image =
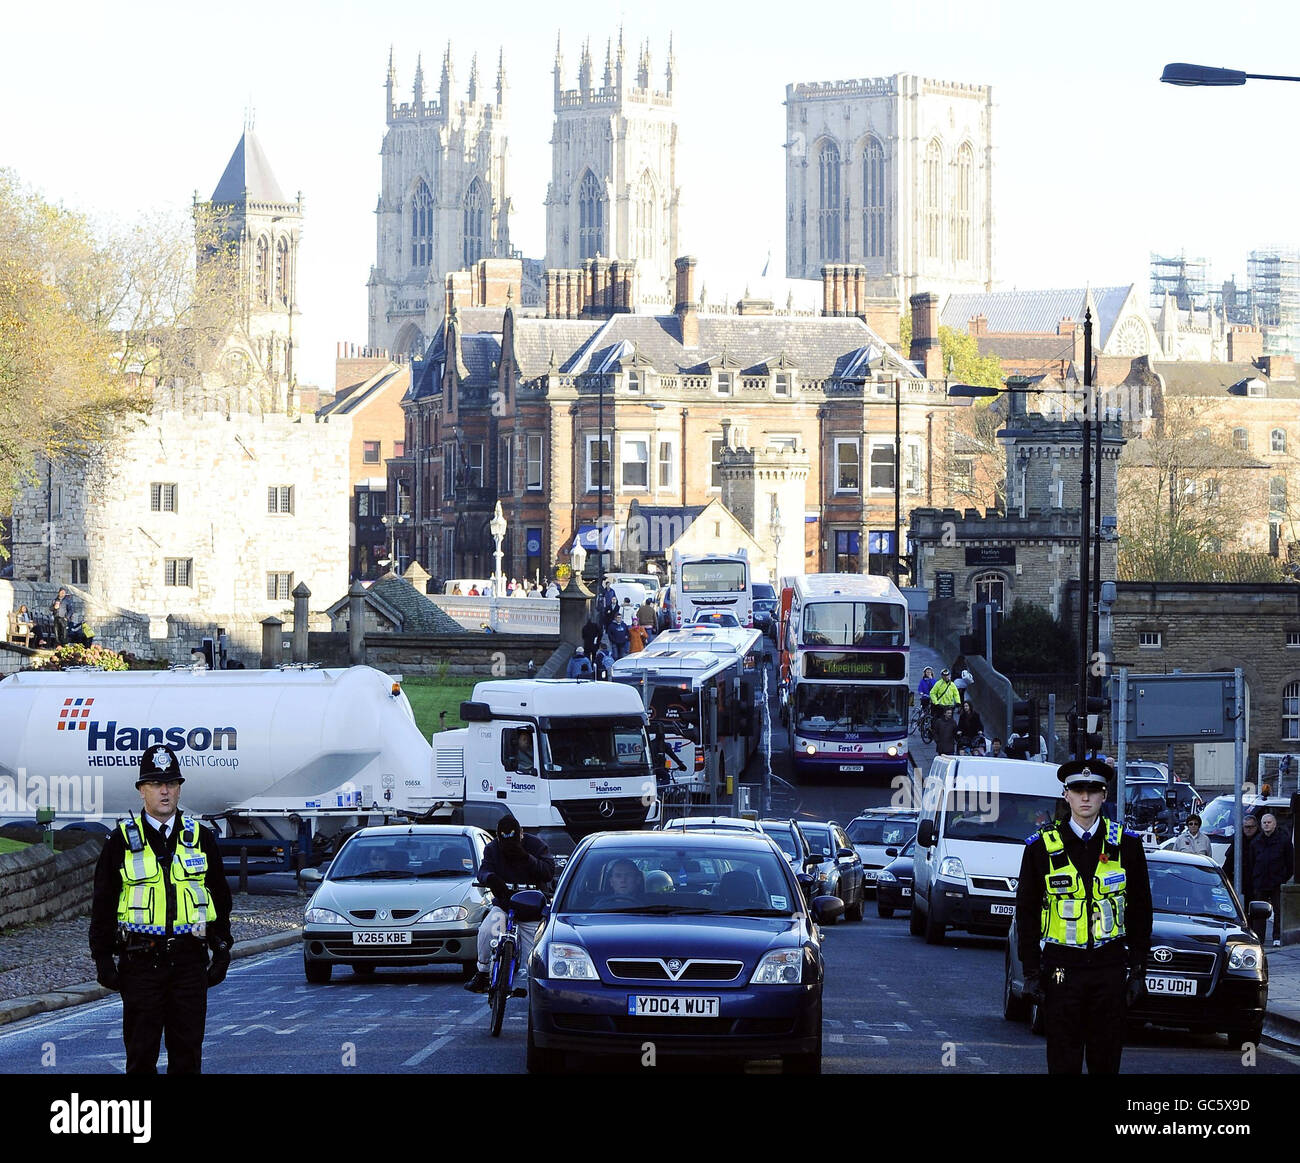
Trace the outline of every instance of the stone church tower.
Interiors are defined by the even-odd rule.
[[[296,295],[299,250],[304,208],[301,192],[293,201],[283,195],[251,124],[246,127],[208,203],[195,202],[196,227],[201,236],[210,224],[227,244],[237,247],[241,285],[239,306],[242,335],[229,338],[217,378],[233,390],[260,382],[257,401],[249,399],[248,410],[287,411],[293,409],[294,369],[294,320],[299,313]],[[199,264],[203,263],[210,239],[197,238]]]
[[[589,46],[584,45],[579,61],[577,89],[562,88],[563,63],[558,40],[554,68],[553,172],[546,199],[547,226],[546,265],[548,269],[574,269],[594,257],[637,262],[635,301],[644,308],[672,309],[675,280],[674,258],[679,254],[678,225],[680,194],[676,173],[677,125],[674,92],[675,63],[670,40],[663,90],[652,88],[652,59],[648,43],[642,46],[634,66],[628,59],[621,34],[616,48],[608,45],[602,75],[595,77]]]
[[[503,58],[499,58],[495,87],[490,91],[481,85],[477,57],[472,60],[465,98],[454,95],[455,81],[450,44],[443,58],[439,93],[426,97],[422,66],[417,59],[412,102],[395,103],[396,73],[391,56],[386,84],[388,129],[381,149],[381,191],[377,207],[377,254],[369,280],[369,345],[395,355],[423,354],[445,312],[445,279],[449,272],[467,269],[482,258],[510,257],[505,108],[506,82]]]
[[[987,86],[923,79],[907,73],[887,77],[786,85],[786,274],[792,278],[819,278],[824,264],[859,263],[867,267],[870,294],[893,296],[902,304],[915,292],[989,291],[993,276],[993,91]]]

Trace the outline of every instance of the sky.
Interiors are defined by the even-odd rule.
[[[1300,244],[1292,203],[1300,162],[1290,130],[1300,109],[1300,85],[1255,80],[1236,89],[1181,89],[1157,82],[1165,62],[1186,61],[1278,75],[1300,69],[1300,6],[1281,2],[1097,0],[1083,7],[994,0],[859,0],[855,4],[791,5],[787,1],[643,0],[635,5],[499,0],[490,5],[316,0],[294,5],[234,0],[203,6],[188,0],[67,1],[55,7],[12,5],[5,15],[6,65],[0,72],[0,163],[53,202],[123,222],[158,209],[186,213],[195,194],[208,198],[241,134],[247,109],[285,195],[304,194],[306,211],[299,277],[299,381],[332,385],[336,343],[366,341],[366,283],[374,257],[386,69],[392,46],[401,98],[409,101],[417,54],[423,54],[427,90],[435,90],[448,40],[462,94],[476,52],[482,81],[493,83],[500,49],[507,71],[513,243],[529,256],[543,256],[556,36],[563,42],[566,88],[575,87],[579,46],[588,37],[600,69],[606,41],[623,29],[630,56],[649,37],[659,82],[672,33],[680,120],[678,174],[685,204],[680,249],[712,268],[759,272],[770,248],[776,272],[783,257],[785,85],[790,82],[885,76],[897,73],[993,86],[995,277],[997,290],[1147,283],[1149,252],[1207,257],[1216,280],[1244,275],[1251,248]]]

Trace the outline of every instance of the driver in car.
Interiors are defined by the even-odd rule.
[[[623,859],[615,862],[607,875],[607,892],[597,900],[596,907],[607,907],[618,904],[640,903],[644,892],[644,879],[642,873],[631,860]]]

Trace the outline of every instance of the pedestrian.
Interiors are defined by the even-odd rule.
[[[67,589],[60,587],[51,605],[51,610],[56,646],[64,646],[67,642],[68,615],[67,594]]]
[[[586,653],[589,658],[594,658],[600,645],[603,633],[600,625],[592,614],[582,626],[581,635]]]
[[[628,652],[630,641],[628,627],[616,613],[607,625],[607,632],[614,660],[624,657]]]
[[[165,1037],[169,1074],[200,1073],[208,989],[224,980],[229,965],[231,896],[214,834],[196,818],[179,810],[180,787],[184,782],[176,752],[165,746],[152,746],[142,754],[137,782],[144,810],[120,823],[105,844],[96,866],[89,939],[100,985],[121,992],[127,1073],[156,1074],[160,1045]]]
[[[648,629],[638,621],[634,621],[627,629],[629,640],[628,653],[637,653],[643,650],[648,640]]]
[[[1253,843],[1252,876],[1255,899],[1269,901],[1273,910],[1273,947],[1281,946],[1282,921],[1281,908],[1281,886],[1291,880],[1294,875],[1294,852],[1292,843],[1279,828],[1276,815],[1267,811],[1260,817],[1260,834]],[[1261,941],[1265,938],[1261,932]]]
[[[953,716],[953,711],[951,706],[945,706],[937,711],[938,716],[933,723],[933,737],[938,755],[955,755],[956,747],[957,723]]]
[[[1152,906],[1146,858],[1139,837],[1100,815],[1109,787],[1117,779],[1114,767],[1097,760],[1074,760],[1060,766],[1057,774],[1070,815],[1065,822],[1030,835],[1023,854],[1016,899],[1017,948],[1025,972],[1025,993],[1043,1007],[1047,1046],[1047,1065],[1049,1074],[1081,1074],[1086,1059],[1089,1074],[1117,1074],[1122,1054],[1127,1011],[1142,995],[1151,936]]]
[[[651,630],[655,629],[657,617],[654,605],[648,593],[643,602],[637,610],[636,617],[639,624]]]
[[[552,577],[545,591],[545,598],[558,598],[560,593],[559,586],[556,580]]]
[[[589,680],[594,677],[593,667],[590,659],[587,655],[584,647],[578,646],[566,667],[566,677],[570,679],[580,679]]]
[[[989,753],[990,757],[1001,758],[1005,758],[1006,754],[1003,747],[1003,742],[1001,738],[994,736],[991,742]]]
[[[1242,875],[1239,898],[1248,907],[1251,901],[1255,899],[1253,876],[1253,853],[1254,843],[1259,834],[1259,820],[1253,813],[1246,811],[1243,816],[1242,829]],[[1223,867],[1230,879],[1234,877],[1234,851],[1236,844],[1235,838],[1227,847]],[[1257,938],[1263,943],[1266,934],[1256,933]]]
[[[1185,852],[1207,856],[1212,856],[1212,847],[1209,837],[1200,830],[1202,822],[1200,816],[1194,813],[1188,816],[1185,830],[1178,834],[1175,840],[1174,851]]]
[[[615,659],[611,652],[603,646],[597,650],[595,661],[595,677],[601,681],[609,681],[612,664]]]
[[[938,722],[942,717],[945,708],[952,708],[955,714],[961,703],[961,695],[960,691],[951,679],[951,672],[946,668],[941,671],[940,677],[930,689],[929,694],[931,704],[932,718],[936,726]]]
[[[601,595],[602,609],[602,620],[607,633],[614,618],[618,616],[620,604],[612,582],[607,581]]]

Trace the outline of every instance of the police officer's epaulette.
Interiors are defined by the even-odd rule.
[[[1041,829],[1030,834],[1025,840],[1025,844],[1027,845],[1031,844],[1040,838],[1042,834]]]
[[[1122,833],[1122,835],[1130,837],[1141,842],[1142,840],[1142,835],[1130,829],[1125,828]]]

